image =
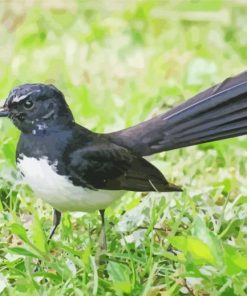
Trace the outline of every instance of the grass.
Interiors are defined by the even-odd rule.
[[[146,194],[126,193],[120,203],[107,210],[108,264],[97,267],[95,256],[97,251],[100,222],[98,214],[65,213],[60,227],[54,239],[48,247],[46,241],[52,222],[52,210],[50,206],[34,198],[31,191],[20,183],[15,167],[15,147],[19,134],[8,120],[1,120],[0,181],[0,229],[0,295],[115,295],[211,295],[216,296],[247,295],[247,226],[246,215],[247,193],[246,181],[247,173],[247,147],[246,138],[233,139],[162,153],[151,158],[152,162],[160,168],[169,181],[183,186],[184,193]],[[0,2],[0,87],[0,95],[3,99],[14,85],[29,82],[40,82],[53,83],[64,92],[78,122],[89,128],[99,132],[108,132],[126,127],[165,111],[211,85],[246,69],[247,55],[246,47],[247,7],[244,1],[127,1],[65,1],[32,3]],[[38,259],[42,260],[39,272],[33,272]]]

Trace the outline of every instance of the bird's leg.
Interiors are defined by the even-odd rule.
[[[96,264],[99,266],[105,266],[105,265],[107,262],[106,255],[105,253],[107,249],[106,233],[105,228],[105,221],[104,217],[105,211],[104,209],[100,210],[99,210],[101,218],[102,225],[99,240],[99,246],[97,251],[96,252],[95,261],[96,259]]]
[[[105,226],[105,216],[104,218],[105,210],[103,209],[101,210],[99,210],[101,218],[102,225],[101,229],[100,240],[100,244],[101,250],[102,250],[106,251],[107,249],[106,233]]]
[[[61,221],[61,212],[57,211],[58,210],[54,209],[53,216],[53,226],[50,234],[48,238],[48,243],[49,243],[55,233],[56,230]]]
[[[61,221],[61,212],[60,212],[55,209],[54,208],[53,215],[53,226],[49,236],[48,239],[47,243],[49,244],[49,243],[53,236],[57,228]],[[37,272],[41,263],[41,262],[40,258],[34,270],[34,272]]]

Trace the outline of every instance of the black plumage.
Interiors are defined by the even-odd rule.
[[[157,116],[149,120],[127,129],[112,133],[109,137],[116,143],[130,149],[143,156],[179,148],[207,142],[239,136],[247,133],[247,71],[246,71],[234,77],[228,78],[221,83],[214,86],[198,94],[192,98],[163,114]]]
[[[169,183],[157,168],[140,156],[123,147],[117,145],[111,142],[103,135],[94,133],[74,123],[65,127],[61,130],[57,129],[53,131],[41,131],[35,135],[22,133],[17,148],[17,161],[24,156],[40,159],[46,156],[51,164],[57,162],[57,170],[58,174],[66,176],[77,186],[82,186],[94,190],[100,189],[115,190],[144,191],[182,191],[179,187]]]
[[[41,172],[44,183],[40,186],[46,188],[49,202],[56,205],[54,213],[54,227],[50,236],[51,238],[60,220],[60,201],[64,210],[84,210],[84,199],[86,210],[99,209],[104,223],[104,209],[114,200],[115,196],[109,199],[103,193],[102,198],[106,198],[106,202],[102,203],[100,196],[92,200],[86,198],[86,194],[90,192],[112,192],[125,190],[134,191],[156,191],[160,192],[175,191],[181,191],[181,188],[168,182],[159,170],[142,157],[159,152],[211,141],[223,139],[242,135],[247,133],[247,71],[237,76],[227,79],[221,83],[208,89],[167,112],[130,128],[107,134],[101,134],[95,133],[75,123],[73,116],[62,93],[52,85],[40,84],[27,84],[16,87],[10,93],[3,107],[0,111],[0,116],[8,116],[21,132],[16,155],[17,163],[21,163],[25,159],[36,165]],[[43,192],[39,185],[32,175],[32,168],[25,167],[22,173],[28,175],[30,182],[35,184],[37,190]],[[77,195],[81,192],[84,196],[81,201],[80,196],[75,199],[70,198],[68,188],[74,191]],[[66,194],[56,187],[55,181],[64,188]],[[63,197],[54,196],[57,190]],[[58,198],[55,204],[53,198]],[[47,171],[49,176],[45,179]],[[78,191],[79,187],[84,191]]]

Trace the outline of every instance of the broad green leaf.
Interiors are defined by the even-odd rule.
[[[39,271],[35,273],[34,276],[37,277],[43,277],[43,279],[48,280],[46,279],[50,279],[58,283],[62,280],[61,276],[58,274],[53,273],[49,272],[41,271]]]
[[[87,244],[81,255],[82,262],[83,262],[85,270],[86,269],[88,269],[90,265],[90,261],[91,251],[90,244]]]
[[[178,237],[174,237],[170,238],[170,241],[173,246],[178,249],[182,251],[186,254],[190,254],[196,259],[200,260],[204,260],[209,263],[214,264],[215,264],[215,259],[210,249],[207,245],[207,244],[197,238],[193,237],[189,237],[177,236]]]
[[[246,204],[247,202],[247,196],[240,196],[237,200],[235,204],[236,205]]]
[[[213,256],[216,263],[221,266],[224,264],[223,259],[223,251],[222,246],[220,241],[214,233],[208,229],[204,221],[198,216],[194,219],[194,224],[192,230],[192,234],[207,245],[210,250],[210,251]]]
[[[33,243],[41,252],[46,253],[46,240],[43,229],[38,216],[37,212],[34,209],[33,212],[33,218],[34,216],[32,227],[32,235]]]
[[[8,248],[8,251],[15,254],[26,256],[37,258],[39,257],[30,251],[24,248],[20,247],[11,247],[13,248]]]
[[[14,222],[11,226],[11,232],[16,235],[22,240],[27,243],[29,243],[29,239],[28,239],[26,231],[22,225],[15,223]]]
[[[120,291],[123,293],[130,293],[132,285],[131,287],[130,275],[130,271],[129,267],[123,264],[114,262],[109,262],[108,266],[107,264],[107,269],[110,277],[113,283],[113,285],[116,291]]]
[[[232,259],[233,262],[242,269],[247,270],[247,256],[244,256],[240,254],[237,254],[233,256]]]
[[[202,259],[209,263],[213,264],[215,263],[215,259],[209,247],[202,241],[196,238],[190,237],[188,237],[187,240],[187,248],[188,252],[192,254],[195,258],[196,259]]]
[[[236,266],[236,262],[234,262],[234,257],[236,254],[236,249],[235,251],[234,247],[228,245],[224,245],[224,255],[226,270],[229,275],[233,275],[238,273],[242,271],[242,270],[237,264]]]
[[[187,238],[183,236],[176,236],[169,238],[170,243],[174,246],[172,247],[178,248],[176,249],[180,250],[184,252],[187,252]]]

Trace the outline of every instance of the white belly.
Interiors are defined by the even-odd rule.
[[[35,195],[50,204],[56,209],[60,211],[77,211],[90,212],[101,209],[104,209],[122,196],[123,191],[99,190],[92,190],[73,185],[71,181],[67,177],[56,174],[56,164],[49,165],[47,158],[45,158],[38,160],[34,158],[29,158],[24,156],[18,163],[18,167],[24,176],[24,182],[31,187]]]

